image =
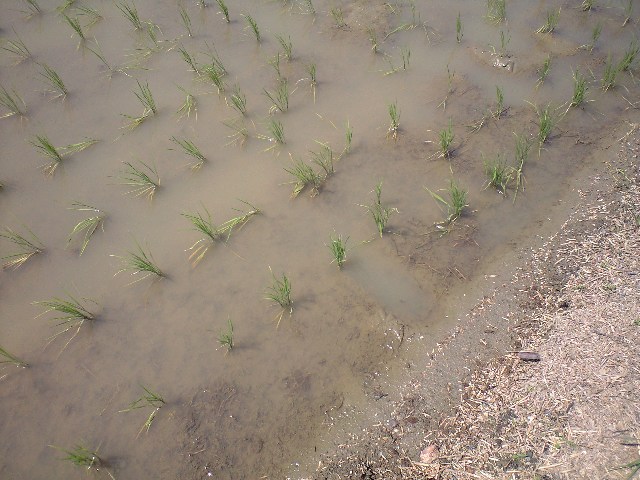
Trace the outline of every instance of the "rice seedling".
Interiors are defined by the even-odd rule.
[[[314,196],[318,194],[323,184],[323,179],[321,175],[314,171],[312,167],[308,165],[301,160],[293,160],[293,166],[289,168],[283,168],[286,172],[292,175],[295,179],[292,183],[294,184],[293,190],[291,196],[293,198],[297,197],[305,188],[309,187],[311,196]]]
[[[373,205],[360,205],[368,210],[371,215],[378,230],[378,232],[381,238],[390,218],[393,213],[399,213],[397,208],[393,208],[383,205],[381,201],[382,181],[380,181],[374,188],[375,200]]]
[[[325,179],[331,175],[335,172],[334,167],[334,156],[333,151],[328,144],[316,141],[320,146],[320,150],[317,152],[311,152],[312,162],[320,167],[325,173]]]
[[[284,112],[288,110],[289,106],[289,94],[288,83],[285,79],[281,79],[283,80],[279,81],[275,91],[271,92],[265,89],[263,89],[264,94],[271,100],[272,104],[269,110],[269,114],[273,114],[277,111]]]
[[[343,9],[339,7],[335,7],[330,9],[330,13],[334,21],[336,27],[339,28],[345,28],[347,25],[344,19]]]
[[[224,0],[215,0],[220,10],[220,13],[222,13],[227,23],[230,23],[229,11],[228,8],[225,3]]]
[[[194,57],[181,45],[178,48],[178,52],[180,53],[183,60],[190,66],[192,71],[199,75],[201,73],[196,61]]]
[[[30,51],[14,30],[14,34],[16,35],[16,40],[7,40],[2,47],[2,49],[18,57],[17,63],[18,63],[33,57]]]
[[[194,143],[189,140],[185,139],[180,140],[175,137],[170,138],[172,142],[181,147],[184,153],[196,159],[196,161],[188,165],[190,168],[195,171],[200,169],[203,166],[207,159],[206,158]]]
[[[24,101],[16,91],[14,90],[10,92],[5,87],[0,84],[0,105],[9,111],[1,116],[0,118],[6,118],[15,115],[24,116],[26,113],[26,105]]]
[[[438,204],[447,208],[447,217],[444,221],[438,222],[436,225],[440,227],[445,227],[449,226],[462,215],[465,208],[468,207],[467,200],[467,191],[462,188],[452,179],[446,191],[449,197],[448,201],[439,194],[430,190],[426,187],[424,187]]]
[[[87,470],[93,470],[97,472],[101,470],[105,471],[112,480],[116,480],[110,471],[105,468],[105,462],[102,458],[98,456],[97,450],[95,451],[90,450],[81,444],[78,444],[71,449],[67,449],[53,445],[48,445],[51,447],[64,453],[66,456],[61,458],[61,459],[69,462],[76,466],[82,467],[86,467]]]
[[[202,72],[205,77],[211,81],[213,85],[217,88],[217,93],[220,94],[225,91],[225,86],[223,78],[226,72],[219,69],[215,64],[210,64],[212,65],[207,65],[202,68]]]
[[[241,228],[245,225],[247,221],[255,215],[262,213],[260,209],[249,203],[243,200],[239,201],[250,208],[246,210],[233,209],[241,214],[239,216],[233,217],[220,225],[218,228],[221,232],[226,233],[227,241],[235,227]]]
[[[316,10],[312,0],[301,0],[299,5],[302,12],[304,14],[316,15]]]
[[[96,10],[90,7],[82,5],[79,5],[74,8],[78,11],[77,15],[80,16],[85,17],[87,20],[86,26],[89,27],[95,25],[99,21],[103,19],[102,15]]]
[[[75,236],[83,236],[80,252],[79,254],[82,255],[96,230],[100,227],[104,232],[104,221],[107,215],[98,208],[89,205],[74,201],[70,209],[78,211],[88,211],[93,213],[93,215],[77,223],[69,235],[67,242],[68,247]]]
[[[247,14],[242,14],[242,15],[245,19],[247,23],[247,28],[251,29],[256,39],[257,43],[261,43],[261,36],[259,28],[256,22],[251,15]]]
[[[130,405],[125,409],[119,411],[119,413],[128,412],[142,408],[151,408],[152,410],[144,423],[138,433],[138,437],[146,427],[147,434],[159,411],[166,403],[166,402],[162,396],[153,392],[142,384],[141,386],[145,392],[137,399],[130,403]]]
[[[602,30],[602,23],[598,22],[592,31],[591,40],[592,41],[588,44],[583,45],[579,48],[587,49],[591,54],[595,46],[595,45],[601,34]]]
[[[544,109],[540,109],[537,105],[533,105],[538,116],[538,134],[537,136],[540,150],[542,146],[548,140],[559,119],[554,110],[553,111],[550,102]]]
[[[343,152],[343,154],[349,153],[351,149],[353,135],[353,131],[348,121],[347,121],[346,125],[345,136],[345,146]]]
[[[328,245],[327,245],[331,252],[333,257],[333,259],[331,263],[335,262],[340,270],[346,260],[347,248],[347,244],[349,237],[343,240],[341,235],[333,236],[335,235],[330,235],[330,241]]]
[[[626,4],[625,5],[624,13],[625,17],[622,26],[623,27],[631,20],[633,5],[633,0],[627,0]]]
[[[33,141],[32,139],[29,143],[34,146],[41,155],[45,156],[49,161],[40,167],[46,175],[53,175],[59,166],[62,165],[63,158],[79,152],[93,145],[98,142],[98,140],[88,138],[81,142],[60,147],[55,147],[46,136],[37,135]]]
[[[233,131],[233,133],[227,137],[232,140],[224,146],[233,145],[237,145],[242,146],[245,142],[249,136],[248,131],[245,125],[244,121],[242,117],[238,118],[229,120],[221,122],[227,127]],[[269,137],[265,135],[259,137],[266,140],[273,140]]]
[[[539,88],[543,84],[549,73],[551,66],[551,57],[549,54],[542,65],[538,70],[538,79],[536,83],[536,88]]]
[[[62,4],[57,7],[56,6],[56,11],[61,14],[71,7],[73,5],[74,5],[76,0],[65,0]]]
[[[490,21],[494,23],[503,23],[506,19],[506,0],[487,0],[487,13],[486,18]]]
[[[367,27],[367,32],[370,44],[371,44],[371,49],[374,54],[378,53],[378,49],[379,43],[377,34],[376,30],[372,27]]]
[[[178,9],[182,22],[184,26],[187,31],[189,37],[193,37],[192,30],[192,25],[190,17],[187,11],[182,4],[178,4]]]
[[[132,188],[125,194],[132,194],[136,196],[146,195],[151,201],[155,193],[160,187],[160,180],[156,168],[150,166],[144,162],[140,161],[144,169],[136,167],[131,163],[126,161],[122,163],[127,167],[119,175],[122,184]]]
[[[25,227],[28,233],[30,238],[20,234],[7,227],[2,231],[0,231],[0,237],[10,242],[18,251],[14,253],[0,257],[0,259],[3,263],[2,268],[5,269],[11,268],[16,269],[22,265],[33,256],[44,252],[44,246],[38,238],[32,231]]]
[[[123,272],[130,272],[131,277],[136,277],[137,275],[141,275],[140,277],[128,284],[129,285],[142,281],[151,276],[155,276],[157,278],[165,278],[166,274],[157,266],[150,252],[149,253],[145,252],[140,244],[136,242],[137,250],[128,252],[123,256],[109,255],[120,260],[120,269],[113,275],[115,276]]]
[[[285,57],[289,62],[291,61],[293,57],[292,52],[292,44],[290,36],[288,36],[286,40],[282,35],[276,35],[276,38],[280,44],[282,48]]]
[[[135,30],[143,30],[143,23],[140,19],[137,9],[133,0],[130,5],[126,0],[121,1],[123,2],[116,3],[116,7],[121,11],[124,16],[131,24]]]
[[[463,32],[461,18],[460,13],[458,13],[456,20],[456,37],[457,43],[461,43],[461,41],[463,37]]]
[[[23,0],[26,5],[27,10],[23,12],[27,15],[27,18],[40,14],[42,11],[39,5],[36,0]]]
[[[63,16],[68,25],[73,29],[81,41],[85,41],[86,39],[82,26],[79,21],[77,17],[75,18],[71,18],[65,14]]]
[[[503,90],[500,86],[496,86],[496,110],[491,114],[495,119],[499,119],[505,111],[504,104],[504,99]]]
[[[614,64],[611,54],[609,54],[606,61],[603,73],[603,77],[601,82],[602,90],[606,91],[615,87],[616,83],[617,77],[620,71],[619,68],[620,64]]]
[[[291,296],[291,283],[286,274],[282,274],[281,278],[277,278],[270,267],[269,268],[272,278],[272,282],[270,286],[268,286],[265,292],[265,299],[269,300],[283,308],[283,310],[289,308],[291,314],[293,307],[293,302]]]
[[[306,70],[309,76],[309,83],[313,94],[314,102],[315,104],[316,99],[316,95],[317,79],[316,64],[312,63],[305,66]]]
[[[16,357],[0,346],[0,364],[9,364],[24,368],[28,367],[30,365]]]
[[[491,187],[495,189],[502,194],[506,196],[506,189],[512,178],[512,170],[506,164],[502,155],[498,154],[496,157],[489,160],[483,158],[484,170],[488,180],[485,189]]]
[[[403,70],[407,70],[408,66],[409,68],[411,52],[409,48],[407,47],[401,47],[401,57],[403,65]]]
[[[546,16],[546,20],[544,24],[536,31],[536,33],[543,34],[553,33],[558,24],[561,11],[561,7],[556,11],[551,11],[547,12]]]
[[[515,138],[515,160],[516,166],[512,173],[515,179],[514,196],[513,202],[515,203],[516,198],[519,191],[524,189],[524,182],[525,180],[523,172],[524,166],[529,154],[532,143],[525,135],[520,135],[514,132]]]
[[[109,73],[110,78],[115,72],[124,72],[124,68],[116,68],[111,65],[106,59],[100,48],[99,44],[95,38],[94,40],[97,46],[93,47],[87,45],[86,48],[98,58],[102,63]]]
[[[594,5],[594,0],[583,0],[580,6],[580,9],[583,11],[591,11]]]
[[[46,64],[42,64],[43,71],[39,73],[46,81],[50,88],[50,92],[56,96],[54,98],[66,97],[68,93],[66,86],[61,78],[58,73]]]
[[[286,144],[283,124],[279,120],[271,119],[267,124],[267,128],[269,132],[270,136],[264,137],[271,142],[275,142],[274,146],[270,148],[275,148],[275,144],[281,144],[279,145]]]
[[[134,93],[143,106],[145,111],[153,113],[154,115],[157,114],[157,109],[154,98],[147,82],[143,85],[137,79],[137,84],[140,92],[134,92]]]
[[[78,300],[69,295],[67,300],[57,297],[53,297],[52,299],[34,302],[33,304],[44,308],[44,311],[35,318],[54,312],[53,320],[58,323],[56,324],[58,331],[49,338],[49,342],[70,331],[75,330],[65,345],[62,350],[63,351],[78,334],[85,321],[91,321],[96,318],[94,314]],[[92,303],[97,305],[95,301],[87,299],[82,299]]]
[[[197,103],[194,95],[182,88],[183,87],[178,87],[185,95],[185,100],[176,113],[179,114],[179,118],[190,117],[191,113],[194,113],[197,121]]]
[[[577,69],[573,74],[573,86],[574,86],[572,99],[569,105],[569,108],[573,107],[577,107],[584,103],[586,95],[588,89],[586,79]]]
[[[387,137],[391,137],[395,140],[397,140],[399,134],[400,128],[400,112],[397,107],[397,102],[394,102],[388,105],[388,112],[390,119],[390,124],[387,133]]]
[[[455,136],[452,127],[452,123],[451,118],[447,127],[440,131],[439,135],[439,139],[440,147],[439,157],[444,158],[450,158],[453,154],[454,150],[452,147]]]
[[[234,345],[234,332],[233,323],[229,317],[228,322],[227,330],[222,332],[218,338],[218,341],[221,347],[227,348],[227,353],[233,349]]]
[[[640,50],[637,40],[634,39],[629,46],[618,65],[618,69],[620,72],[629,70],[629,69],[635,60]]]
[[[247,112],[246,107],[246,97],[241,90],[238,84],[236,84],[227,102],[228,106],[229,105],[237,111],[243,116],[245,116]]]

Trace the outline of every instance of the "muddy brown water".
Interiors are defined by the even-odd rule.
[[[487,264],[539,234],[546,215],[566,195],[570,181],[597,163],[614,127],[639,120],[630,103],[639,99],[634,78],[624,71],[613,91],[603,92],[599,83],[609,52],[617,62],[637,34],[637,12],[623,29],[624,2],[600,2],[593,12],[580,12],[578,2],[507,2],[507,24],[495,25],[485,20],[486,3],[420,1],[411,3],[313,1],[317,15],[302,14],[302,2],[227,1],[232,21],[226,24],[213,1],[206,9],[185,1],[195,35],[187,37],[175,2],[136,1],[141,18],[158,24],[159,48],[144,57],[145,33],[134,31],[113,3],[98,1],[75,2],[97,9],[104,17],[86,30],[88,41],[79,42],[52,2],[41,0],[42,13],[26,19],[24,2],[3,2],[0,31],[6,40],[22,39],[34,57],[21,62],[3,49],[0,66],[1,85],[25,98],[27,115],[1,119],[0,224],[15,230],[31,229],[47,248],[18,269],[0,272],[0,345],[32,365],[27,370],[5,365],[0,373],[0,478],[70,478],[84,474],[49,446],[97,448],[115,478],[280,478],[327,433],[326,414],[365,404],[371,396],[365,380],[431,348],[454,323],[457,302],[488,270]],[[535,146],[525,166],[526,188],[514,201],[486,188],[482,157],[502,152],[513,163],[514,132],[535,135],[537,119],[531,104],[560,106],[572,96],[572,70],[578,69],[589,78],[588,104],[566,114],[539,155]],[[207,48],[214,46],[228,73],[224,79],[230,89],[236,82],[247,96],[247,140],[244,146],[227,145],[232,131],[222,123],[237,116],[209,82],[196,78],[176,50],[180,44],[205,64]],[[180,213],[208,209],[217,223],[233,217],[243,199],[263,210],[224,242],[218,242],[194,269],[185,250],[199,238]],[[338,154],[343,149],[346,122],[354,129],[351,151],[335,162],[336,172],[314,198],[306,192],[291,200],[291,157],[304,159],[324,141]],[[69,295],[94,299],[97,319],[84,325],[65,349],[68,335],[49,342],[56,323],[32,302]],[[273,115],[285,125],[286,145],[266,141],[270,102],[262,92],[277,87],[275,69],[268,63],[280,49],[276,34],[292,37],[293,60],[281,59],[281,74],[288,79],[291,92],[288,111]],[[445,216],[425,189],[444,189],[452,177],[469,190],[469,207],[447,236],[440,236],[432,224]],[[125,161],[153,163],[162,179],[153,201],[128,195],[118,178]],[[137,242],[147,247],[169,278],[132,284],[113,256],[133,250]],[[58,147],[94,137],[101,142],[66,159],[52,178],[37,170],[45,161],[28,142],[43,133]],[[108,213],[103,231],[97,231],[81,257],[77,241],[65,249],[70,230],[87,215],[67,209],[74,200],[94,205]],[[268,267],[291,278],[294,311],[277,322],[278,309],[262,298],[271,278]],[[125,115],[139,115],[143,109],[135,97],[136,79],[150,84],[159,112],[133,131],[122,130]],[[142,393],[142,384],[166,398],[148,433],[137,435],[149,411],[120,412]],[[363,205],[373,203],[373,186],[382,180],[382,202],[396,209],[381,240]],[[47,96],[38,63],[46,63],[59,73],[70,91],[65,101]],[[188,170],[189,157],[173,149],[172,136],[191,139],[209,159],[199,172]],[[495,104],[495,86],[502,86],[508,111],[473,135],[467,127]],[[334,231],[349,237],[348,261],[340,272],[332,262],[326,244]],[[436,158],[438,133],[452,120],[456,151],[451,160]],[[548,11],[562,6],[560,22],[554,35],[534,35]],[[509,38],[506,49],[514,71],[493,66],[492,46],[500,50],[500,30]],[[177,118],[183,97],[178,85],[197,96],[197,117]],[[398,102],[401,129],[397,141],[387,138],[389,103]],[[228,319],[233,320],[235,347],[228,355],[216,342]],[[110,75],[88,47],[96,48],[95,39],[109,64],[132,67]],[[549,78],[536,89],[537,69],[549,53],[553,56]],[[592,53],[580,48],[600,21],[603,32]],[[264,40],[258,45],[240,13],[249,13],[257,22]],[[304,65],[316,64],[318,81],[314,100]],[[374,28],[380,42],[378,55],[371,52],[366,28]],[[409,350],[399,348],[402,334],[423,339]],[[337,28],[330,10],[341,8],[346,27]],[[465,37],[456,43],[455,20],[459,11]],[[401,49],[411,51],[409,68],[401,69]],[[14,246],[2,240],[0,255],[14,254]],[[383,38],[402,23],[411,26]],[[67,12],[72,18],[80,13],[72,5]]]

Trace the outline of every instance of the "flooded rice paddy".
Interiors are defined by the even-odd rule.
[[[283,478],[298,459],[311,454],[318,438],[326,434],[325,415],[367,401],[366,379],[432,347],[453,324],[445,315],[492,263],[539,233],[541,224],[581,172],[598,164],[614,128],[638,120],[639,92],[635,77],[639,5],[632,1],[595,1],[591,11],[580,1],[506,1],[506,18],[501,20],[500,3],[482,1],[271,1],[227,0],[229,23],[216,2],[94,1],[6,1],[2,4],[0,78],[3,91],[0,157],[0,254],[7,263],[30,248],[11,241],[11,231],[41,245],[40,252],[0,272],[0,347],[29,365],[0,364],[0,478],[75,478],[85,474],[63,452],[81,445],[102,457],[101,478]],[[80,325],[64,323],[41,302],[75,299],[93,315]],[[292,310],[265,299],[268,289],[285,274],[291,286]],[[131,254],[144,252],[164,275],[130,274]],[[98,215],[94,210],[77,210],[78,203],[97,208],[103,217],[83,250],[86,228],[71,235],[78,223]],[[292,199],[301,162],[315,172],[314,181]],[[456,218],[448,189],[453,183],[467,192],[461,217]],[[340,270],[328,246],[339,234],[346,243],[346,261]],[[147,389],[164,399],[126,412]],[[498,188],[490,187],[486,164],[503,166]],[[211,218],[211,238],[196,230],[188,215],[205,222]],[[224,223],[255,209],[260,210],[229,230]],[[516,139],[531,147],[528,155],[516,158]],[[232,322],[233,349],[219,342]],[[422,338],[419,346],[407,352],[404,337]],[[582,102],[573,95],[579,79],[587,92]],[[380,234],[371,211],[388,220]],[[549,18],[553,33],[536,33]],[[183,151],[195,145],[205,160]],[[551,129],[542,139],[540,125],[547,120]],[[60,77],[65,93],[45,65]],[[142,28],[133,28],[136,11]]]

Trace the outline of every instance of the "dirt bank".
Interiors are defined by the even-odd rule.
[[[634,125],[605,153],[603,175],[593,176],[590,188],[580,191],[582,202],[562,228],[532,255],[510,284],[502,286],[475,307],[461,326],[432,353],[432,363],[407,386],[387,416],[361,432],[353,433],[320,461],[313,479],[361,478],[366,479],[466,479],[488,478],[531,479],[630,478],[638,471],[640,427],[640,405],[634,397],[640,386],[640,370],[636,364],[640,350],[640,183],[638,125]],[[469,326],[486,325],[484,332],[488,338],[495,334],[499,318],[509,327],[507,335],[497,335],[503,341],[502,354],[485,364],[469,366],[473,373],[457,388],[450,386],[450,405],[437,416],[429,392],[434,387],[423,380],[434,377],[429,368],[442,369],[442,357],[465,356],[458,350],[457,337]],[[540,354],[541,362],[524,362],[515,352],[527,350]],[[617,155],[610,151],[619,146]]]

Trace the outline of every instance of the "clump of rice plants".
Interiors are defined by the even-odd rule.
[[[292,175],[295,179],[292,183],[294,184],[293,190],[291,195],[294,199],[307,187],[310,191],[312,197],[318,194],[324,182],[324,178],[319,174],[310,166],[299,159],[293,160],[293,167],[283,169],[288,173]]]
[[[26,5],[27,10],[23,11],[27,16],[27,18],[31,18],[31,17],[39,14],[43,12],[42,11],[41,8],[36,0],[23,0]]]
[[[0,118],[6,118],[14,115],[23,116],[26,114],[26,105],[24,101],[16,91],[14,90],[10,92],[5,87],[0,84],[0,105],[8,111],[7,113],[3,114]]]
[[[347,25],[344,19],[344,14],[342,8],[338,7],[335,7],[330,9],[330,14],[332,17],[337,28],[345,28]]]
[[[16,40],[7,40],[2,47],[2,49],[16,56],[17,58],[17,64],[25,60],[32,58],[32,55],[30,51],[14,30],[14,34],[16,35]]]
[[[276,277],[270,266],[269,268],[272,278],[271,285],[268,286],[265,292],[265,299],[270,301],[280,306],[282,310],[280,312],[276,317],[278,320],[278,325],[283,315],[288,308],[290,316],[293,311],[293,301],[291,297],[291,283],[284,272],[280,278]]]
[[[508,167],[502,155],[498,154],[496,157],[489,160],[484,159],[484,170],[488,180],[485,189],[490,187],[495,189],[502,194],[506,196],[506,191],[509,183],[512,179],[513,171],[510,167]]]
[[[37,135],[34,139],[29,142],[42,155],[49,161],[40,167],[46,175],[53,175],[57,169],[62,163],[64,158],[79,152],[93,145],[98,142],[98,140],[89,138],[81,142],[60,147],[55,147],[45,135]]]
[[[505,111],[506,109],[504,106],[504,97],[503,90],[500,86],[496,86],[496,108],[492,115],[495,119],[499,119]]]
[[[450,158],[453,154],[454,151],[453,146],[453,141],[455,137],[452,127],[452,123],[451,118],[447,127],[440,131],[439,136],[439,144],[440,146],[439,157],[444,158]]]
[[[456,20],[456,37],[457,43],[461,43],[463,36],[463,32],[461,18],[460,13],[458,13]]]
[[[113,480],[116,479],[106,467],[106,462],[98,455],[97,451],[90,450],[81,444],[77,444],[71,449],[64,448],[53,445],[49,446],[64,453],[66,456],[61,458],[62,460],[67,461],[76,466],[84,467],[88,470],[93,470],[97,472],[102,470],[106,472],[109,477]]]
[[[82,5],[79,5],[75,7],[78,13],[76,15],[84,17],[88,20],[86,26],[89,27],[95,24],[99,21],[103,19],[102,15],[96,10],[90,7]]]
[[[628,71],[631,66],[635,60],[640,50],[637,40],[634,39],[629,46],[618,65],[618,70],[622,72],[623,71]]]
[[[122,115],[130,121],[122,128],[132,129],[136,128],[153,115],[157,114],[157,107],[152,93],[147,82],[143,85],[137,80],[139,91],[134,91],[134,93],[144,108],[142,115],[138,117],[127,115]]]
[[[136,196],[146,195],[151,201],[155,193],[160,186],[160,179],[156,168],[141,161],[142,167],[136,167],[131,162],[123,162],[126,168],[120,173],[119,177],[122,185],[130,186],[131,190],[127,191],[126,194],[132,194]]]
[[[327,144],[316,141],[320,146],[320,150],[317,152],[310,151],[313,163],[319,166],[324,172],[324,177],[326,178],[331,175],[335,172],[334,167],[334,156],[332,148]]]
[[[179,139],[174,136],[171,139],[172,142],[181,147],[183,152],[188,155],[195,159],[195,161],[189,164],[189,169],[190,168],[194,171],[199,170],[204,164],[207,160],[206,158],[195,144],[189,140],[185,139]]]
[[[50,88],[50,93],[54,94],[54,98],[63,98],[67,96],[68,92],[67,88],[63,81],[57,72],[47,65],[45,64],[41,64],[43,71],[39,73],[46,81]]]
[[[614,64],[611,54],[609,54],[604,68],[603,77],[601,81],[601,85],[604,92],[614,88],[616,84],[618,74],[620,73],[620,64]]]
[[[227,137],[231,140],[224,146],[233,145],[238,145],[242,146],[245,142],[249,136],[248,130],[246,126],[242,117],[221,122],[233,131],[233,133]],[[272,141],[272,139],[264,134],[258,137],[267,140]],[[276,146],[274,145],[267,150]]]
[[[233,324],[230,318],[228,320],[227,330],[222,332],[218,338],[218,341],[221,347],[226,348],[228,354],[234,347],[234,329]]]
[[[79,300],[69,295],[67,300],[57,297],[53,297],[52,299],[34,302],[33,304],[43,307],[45,310],[37,317],[53,312],[54,316],[53,321],[58,322],[55,327],[61,327],[58,332],[51,337],[50,341],[70,331],[75,329],[75,332],[67,342],[65,348],[77,335],[85,321],[90,321],[95,319],[95,315],[85,306]],[[95,301],[87,299],[82,300],[96,304]]]
[[[591,11],[594,5],[594,0],[583,0],[583,1],[581,4],[580,9],[583,11]]]
[[[269,110],[269,114],[273,114],[278,111],[283,112],[287,111],[289,107],[289,94],[288,83],[285,79],[278,82],[278,86],[274,92],[271,92],[265,89],[263,90],[265,95],[271,100],[272,104]]]
[[[236,83],[227,103],[229,105],[237,111],[243,116],[247,115],[246,102],[246,97],[240,88],[241,87]]]
[[[353,135],[353,130],[348,121],[347,121],[345,129],[345,146],[342,154],[346,154],[350,152],[352,143]]]
[[[77,17],[73,19],[65,14],[63,16],[68,25],[72,28],[81,41],[85,41],[86,37],[82,26],[79,21]]]
[[[331,252],[333,257],[333,259],[331,263],[335,262],[339,269],[341,269],[346,260],[347,248],[347,244],[349,237],[343,239],[342,235],[330,235],[330,241],[328,245],[327,245]]]
[[[293,58],[293,54],[291,37],[289,35],[286,39],[281,35],[276,35],[276,38],[281,46],[285,57],[289,63]]]
[[[131,277],[141,276],[130,283],[129,285],[136,283],[152,276],[159,278],[165,278],[166,274],[158,267],[150,252],[149,253],[145,252],[141,245],[136,242],[136,250],[128,252],[125,256],[110,255],[120,260],[120,269],[113,275],[115,276],[123,272],[130,272]]]
[[[397,140],[400,130],[400,112],[397,107],[397,102],[394,102],[388,105],[388,112],[390,119],[390,123],[387,132],[387,136]]]
[[[467,191],[460,187],[452,178],[447,189],[445,189],[449,197],[449,200],[447,200],[437,193],[430,190],[426,187],[425,188],[439,205],[445,206],[447,210],[446,212],[447,216],[445,220],[437,223],[438,227],[448,227],[463,214],[464,209],[468,207],[467,200]]]
[[[177,87],[183,92],[185,96],[185,100],[176,113],[178,114],[180,119],[186,116],[188,119],[192,113],[193,113],[197,121],[197,102],[195,96],[181,87]]]
[[[166,403],[163,397],[159,394],[152,391],[143,385],[141,386],[144,392],[141,396],[132,402],[130,404],[127,408],[119,411],[120,413],[133,411],[142,408],[152,408],[151,412],[142,426],[138,433],[138,437],[146,427],[147,434],[151,426],[159,411]]]
[[[317,75],[316,66],[313,62],[312,64],[308,64],[305,68],[309,76],[308,79],[311,91],[312,91],[314,102],[315,104],[316,98],[316,90],[318,82],[317,81]]]
[[[300,11],[304,14],[316,15],[316,10],[312,0],[301,0],[298,5],[300,9]]]
[[[367,27],[367,32],[370,44],[371,44],[371,49],[374,54],[378,53],[378,49],[379,43],[377,34],[376,30],[372,27]]]
[[[506,19],[506,0],[487,0],[487,13],[486,18],[490,21],[494,23],[503,23]]]
[[[19,367],[24,368],[29,367],[29,364],[21,360],[4,349],[5,348],[0,347],[0,364],[10,364]]]
[[[585,99],[588,88],[586,78],[577,69],[573,74],[573,95],[570,103],[569,108],[573,107],[577,107],[581,105],[586,101]]]
[[[44,245],[32,231],[25,227],[28,233],[28,236],[20,234],[6,226],[0,233],[0,237],[10,242],[18,251],[0,258],[3,263],[2,268],[5,269],[11,268],[16,269],[22,265],[33,256],[44,252]]]
[[[183,60],[191,67],[192,71],[199,75],[201,73],[196,60],[183,46],[179,46],[177,49],[181,56]]]
[[[383,205],[381,201],[382,181],[380,181],[374,188],[373,192],[375,196],[374,204],[370,205],[359,205],[365,208],[371,214],[380,236],[382,238],[385,229],[392,214],[399,213],[398,209]]]
[[[523,134],[514,133],[515,137],[515,160],[516,166],[513,170],[513,176],[515,180],[514,195],[513,201],[515,202],[517,195],[520,190],[524,190],[524,176],[523,171],[525,163],[529,155],[530,149],[532,145],[532,141]]]
[[[529,103],[533,106],[538,117],[538,132],[537,137],[539,145],[539,151],[542,147],[542,145],[548,141],[554,128],[555,128],[561,117],[557,114],[557,110],[553,109],[551,103],[547,104],[544,108],[540,108],[536,105]]]
[[[633,5],[633,0],[627,0],[626,4],[625,5],[624,14],[625,16],[624,21],[622,25],[624,27],[631,20]]]
[[[587,49],[591,54],[595,47],[596,43],[600,36],[602,31],[602,23],[598,22],[592,31],[591,40],[592,41],[588,44],[583,45],[579,48]]]
[[[262,43],[261,42],[261,34],[258,26],[256,21],[255,20],[251,15],[247,14],[242,14],[242,15],[245,19],[247,23],[247,28],[249,28],[253,33],[255,37],[258,44]]]
[[[222,13],[227,23],[230,23],[229,11],[227,6],[224,0],[215,0],[218,5],[220,9],[220,13]]]
[[[262,135],[259,137],[269,141],[273,143],[273,145],[265,150],[266,151],[272,150],[278,145],[282,145],[286,143],[285,139],[284,128],[283,124],[279,120],[272,118],[267,124],[267,128],[270,135]]]
[[[60,15],[64,12],[74,4],[76,0],[65,0],[62,4],[57,7],[56,6],[56,10]]]
[[[193,36],[191,19],[187,11],[184,6],[185,5],[179,4],[178,9],[182,22],[184,26],[187,31],[189,37]]]
[[[120,1],[122,2],[116,3],[116,7],[121,11],[124,16],[131,24],[135,30],[143,30],[143,23],[140,19],[137,9],[133,0],[130,4],[126,1]]]
[[[551,66],[551,57],[549,54],[538,70],[538,79],[536,83],[536,88],[538,88],[543,84],[547,77],[549,73]]]
[[[201,71],[204,77],[211,81],[211,83],[216,87],[218,95],[225,91],[226,87],[223,78],[227,72],[218,67],[215,63],[210,64],[203,67]]]
[[[561,11],[561,8],[559,8],[558,11],[551,11],[547,12],[546,16],[546,20],[544,24],[536,31],[536,33],[547,34],[553,33],[558,24]]]
[[[67,241],[67,246],[70,244],[74,237],[79,236],[83,237],[79,255],[82,255],[96,230],[100,227],[104,232],[104,223],[106,216],[104,212],[97,208],[89,205],[74,201],[70,209],[83,212],[85,211],[92,212],[93,215],[77,223],[71,232]]]

